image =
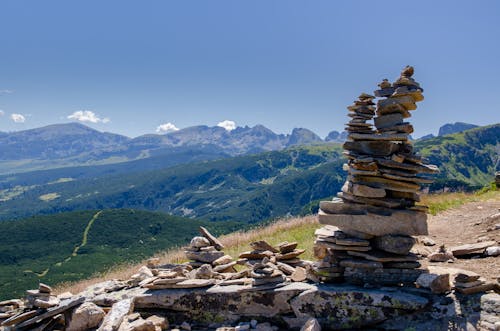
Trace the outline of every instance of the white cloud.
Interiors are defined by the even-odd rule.
[[[10,118],[16,123],[24,123],[26,119],[22,114],[17,114],[13,113],[15,114],[11,114]]]
[[[224,120],[224,121],[218,123],[217,126],[221,127],[228,131],[231,131],[235,129],[236,127],[236,123],[233,121],[228,120]]]
[[[172,123],[168,122],[160,125],[157,127],[156,132],[161,133],[165,133],[178,131],[179,129]]]
[[[87,110],[79,110],[81,111],[76,111],[72,114],[66,117],[69,119],[77,120],[83,122],[99,123],[103,123],[105,124],[111,121],[110,120],[109,118],[101,118],[94,113],[94,112]]]
[[[6,113],[2,110],[0,110],[0,116],[6,115],[4,114]]]
[[[7,89],[2,89],[4,90],[0,90],[0,94],[11,94],[15,91]]]

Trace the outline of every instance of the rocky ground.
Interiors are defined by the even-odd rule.
[[[416,249],[424,254],[434,252],[440,245],[444,244],[447,248],[467,244],[471,244],[479,242],[492,241],[500,242],[500,228],[497,227],[500,223],[500,199],[492,199],[492,200],[468,203],[459,207],[441,213],[435,216],[431,216],[428,221],[429,231],[429,236],[420,236]],[[500,277],[500,257],[485,257],[477,254],[461,258],[457,258],[452,261],[444,263],[423,261],[425,265],[437,265],[441,266],[445,264],[450,267],[459,268],[473,271],[481,275],[488,280],[495,281]],[[432,246],[424,246],[425,237],[432,239],[436,245]]]

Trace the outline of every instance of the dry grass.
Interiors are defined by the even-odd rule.
[[[483,201],[500,197],[500,191],[496,190],[483,190],[476,192],[469,193],[459,192],[446,193],[432,194],[426,194],[421,196],[421,200],[420,204],[429,206],[429,213],[435,215],[451,208],[454,208],[469,202],[474,202]]]
[[[290,218],[281,220],[266,226],[259,227],[249,231],[243,232],[236,232],[222,236],[219,238],[225,247],[224,252],[232,257],[237,258],[238,254],[242,252],[250,249],[249,243],[258,240],[265,239],[272,244],[276,244],[285,241],[296,241],[300,243],[299,247],[307,250],[301,257],[305,259],[312,259],[313,235],[314,231],[319,225],[315,216],[308,216],[299,218]],[[89,286],[106,280],[115,279],[129,279],[141,266],[146,264],[146,260],[137,263],[123,264],[112,267],[107,271],[96,275],[88,279],[75,282],[62,283],[55,286],[54,291],[58,294],[68,291],[74,293],[79,293]],[[171,263],[181,263],[187,261],[182,249],[176,248],[156,255],[162,264]]]

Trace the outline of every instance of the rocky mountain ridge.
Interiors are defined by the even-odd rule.
[[[174,148],[177,153],[179,149],[195,147],[207,149],[218,154],[226,154],[231,156],[268,151],[279,150],[296,145],[307,145],[328,142],[343,143],[347,136],[346,132],[332,131],[323,139],[309,129],[303,128],[294,128],[290,134],[278,134],[262,125],[239,127],[230,131],[218,126],[212,127],[202,125],[189,127],[176,131],[163,134],[148,134],[133,138],[117,134],[99,131],[79,123],[67,123],[65,124],[56,124],[38,128],[8,133],[0,131],[0,173],[14,173],[35,170],[39,170],[71,166],[108,164],[147,158],[152,156],[170,154]],[[446,124],[440,128],[439,135],[461,132],[476,125],[458,122],[453,124]],[[434,135],[428,135],[423,138],[430,138]]]

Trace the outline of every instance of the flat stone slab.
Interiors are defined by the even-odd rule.
[[[354,133],[349,133],[348,138],[355,140],[363,140],[384,141],[407,141],[409,135],[405,133],[401,133],[391,134],[387,133],[379,134],[374,134]]]
[[[348,254],[353,256],[365,258],[366,259],[372,261],[384,263],[385,262],[410,262],[417,261],[417,257],[413,254],[406,255],[406,256],[388,253],[380,251],[372,250],[374,251],[366,252],[352,251],[348,251]]]
[[[476,253],[481,253],[488,247],[497,245],[495,241],[485,241],[487,242],[482,242],[471,244],[466,244],[449,248],[449,249],[453,254],[455,256],[461,256]]]
[[[312,289],[302,293],[291,301],[291,305],[295,314],[299,318],[316,318],[323,327],[330,329],[356,329],[364,326],[376,324],[392,317],[412,311],[416,311],[425,307],[428,302],[426,298],[412,294],[396,291],[389,293],[377,290],[364,290],[360,288],[345,286],[337,286],[319,285]]]
[[[428,235],[427,222],[427,216],[425,213],[401,210],[394,210],[392,216],[383,216],[374,214],[358,215],[328,214],[321,210],[318,212],[319,222],[322,224],[334,225],[341,229],[352,230],[376,236],[381,236],[391,234],[405,235],[409,236],[416,235]]]

